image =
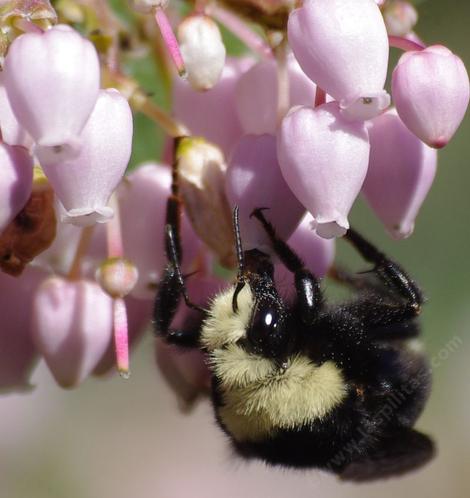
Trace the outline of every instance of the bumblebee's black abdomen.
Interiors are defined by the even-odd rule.
[[[309,426],[305,426],[290,430],[280,430],[274,435],[261,441],[241,443],[234,441],[234,445],[239,453],[246,458],[260,458],[273,465],[279,465],[297,468],[308,468],[313,467],[339,471],[351,462],[363,455],[376,444],[378,434],[376,429],[367,414],[357,410],[351,411],[352,398],[340,408],[321,421],[317,421]]]

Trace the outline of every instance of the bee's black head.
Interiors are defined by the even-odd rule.
[[[244,343],[245,347],[256,354],[282,361],[292,350],[293,338],[289,329],[289,316],[285,305],[278,293],[274,283],[274,275],[272,261],[258,250],[247,251],[248,270],[245,275],[245,285],[249,285],[254,301]]]

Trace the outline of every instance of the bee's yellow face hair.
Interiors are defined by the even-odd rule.
[[[214,374],[219,380],[224,404],[219,409],[219,415],[223,423],[237,441],[257,441],[274,434],[279,430],[299,428],[330,413],[346,397],[346,386],[340,370],[331,360],[319,366],[303,355],[297,354],[290,357],[282,370],[270,359],[248,352],[236,343],[246,335],[254,303],[254,297],[247,284],[240,293],[238,299],[238,312],[234,314],[232,307],[233,287],[216,297],[212,304],[210,314],[203,327],[202,334],[202,342],[209,352],[210,366]]]
[[[246,336],[246,330],[248,326],[255,300],[249,285],[246,284],[237,297],[238,311],[234,313],[232,307],[232,301],[235,287],[231,287],[214,298],[211,304],[208,317],[205,321],[203,325],[201,337],[201,343],[209,352],[226,345],[235,343]]]

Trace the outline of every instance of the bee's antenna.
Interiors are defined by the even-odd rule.
[[[244,255],[241,238],[239,215],[239,207],[235,205],[233,212],[233,225],[235,240],[236,253],[238,266],[237,283],[233,297],[232,302],[232,308],[235,313],[238,309],[237,299],[238,295],[243,288],[245,284],[244,276],[245,270],[245,264]]]

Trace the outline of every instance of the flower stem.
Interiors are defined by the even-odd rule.
[[[117,366],[120,376],[125,379],[128,379],[130,375],[129,368],[129,355],[128,332],[128,328],[127,313],[125,303],[122,298],[117,298],[113,300],[114,328],[114,338]]]
[[[113,193],[108,204],[114,210],[114,217],[106,224],[107,242],[107,248],[108,258],[122,258],[124,254],[122,236],[119,204],[117,201],[116,193]]]
[[[187,75],[184,63],[177,40],[167,16],[162,8],[155,8],[155,19],[169,53],[181,78],[186,78]]]
[[[394,36],[388,35],[390,48],[391,47],[397,48],[406,51],[420,51],[426,48],[426,46],[415,41],[408,39],[404,37]]]
[[[94,226],[89,226],[82,229],[81,235],[75,254],[74,259],[69,270],[68,275],[68,280],[76,280],[80,278],[81,272],[81,262],[83,257],[86,253],[88,249],[93,233]]]
[[[206,13],[211,16],[223,25],[246,45],[250,49],[264,58],[272,58],[273,54],[269,45],[256,33],[245,24],[239,17],[228,10],[214,3],[206,8]]]

